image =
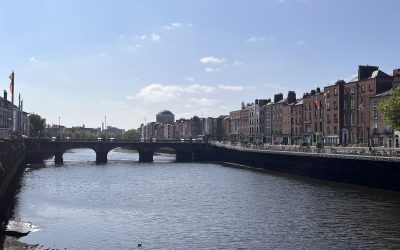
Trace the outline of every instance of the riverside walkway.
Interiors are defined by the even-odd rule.
[[[246,144],[226,142],[211,141],[210,144],[219,147],[242,151],[264,153],[270,153],[288,155],[298,155],[314,157],[339,158],[342,159],[353,159],[379,161],[400,162],[400,149],[392,149],[377,147],[379,148],[359,147],[336,147],[326,146],[322,148],[318,148],[314,146],[283,145],[253,144],[248,143]]]

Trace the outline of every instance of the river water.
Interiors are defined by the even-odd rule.
[[[154,163],[139,163],[137,153],[114,151],[109,153],[107,164],[96,165],[94,152],[87,149],[79,149],[64,154],[64,165],[55,167],[51,160],[44,165],[25,170],[20,190],[16,197],[15,215],[25,221],[31,221],[39,230],[19,239],[24,242],[44,244],[44,248],[73,249],[136,249],[138,242],[142,242],[142,249],[400,249],[400,193],[343,184],[276,173],[231,167],[209,163],[174,163],[174,156],[156,155]]]

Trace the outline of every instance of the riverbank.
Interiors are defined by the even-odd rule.
[[[16,238],[5,235],[5,230],[13,205],[15,193],[19,184],[19,178],[25,167],[25,146],[22,141],[14,140],[0,140],[0,249],[33,249],[29,246],[18,242]]]
[[[391,161],[387,159],[359,157],[328,157],[322,154],[304,153],[263,150],[255,150],[244,148],[231,148],[218,145],[214,145],[209,148],[210,152],[216,160],[275,171],[334,181],[390,190],[400,191],[400,184],[398,181],[400,178],[400,162],[396,161]]]

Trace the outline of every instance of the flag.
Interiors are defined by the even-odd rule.
[[[14,88],[14,73],[13,71],[9,77],[11,81],[10,86],[10,92],[12,95]]]
[[[315,99],[315,109],[319,109],[319,105],[318,96],[316,96]]]

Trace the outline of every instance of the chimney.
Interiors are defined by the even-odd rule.
[[[296,102],[296,95],[295,91],[289,91],[287,97],[288,95],[287,99],[287,103],[290,104]]]
[[[279,94],[275,94],[274,97],[274,103],[276,103],[282,100],[283,98],[283,94],[281,93],[277,93]]]
[[[3,95],[4,100],[7,100],[7,92],[8,91],[4,90]]]

